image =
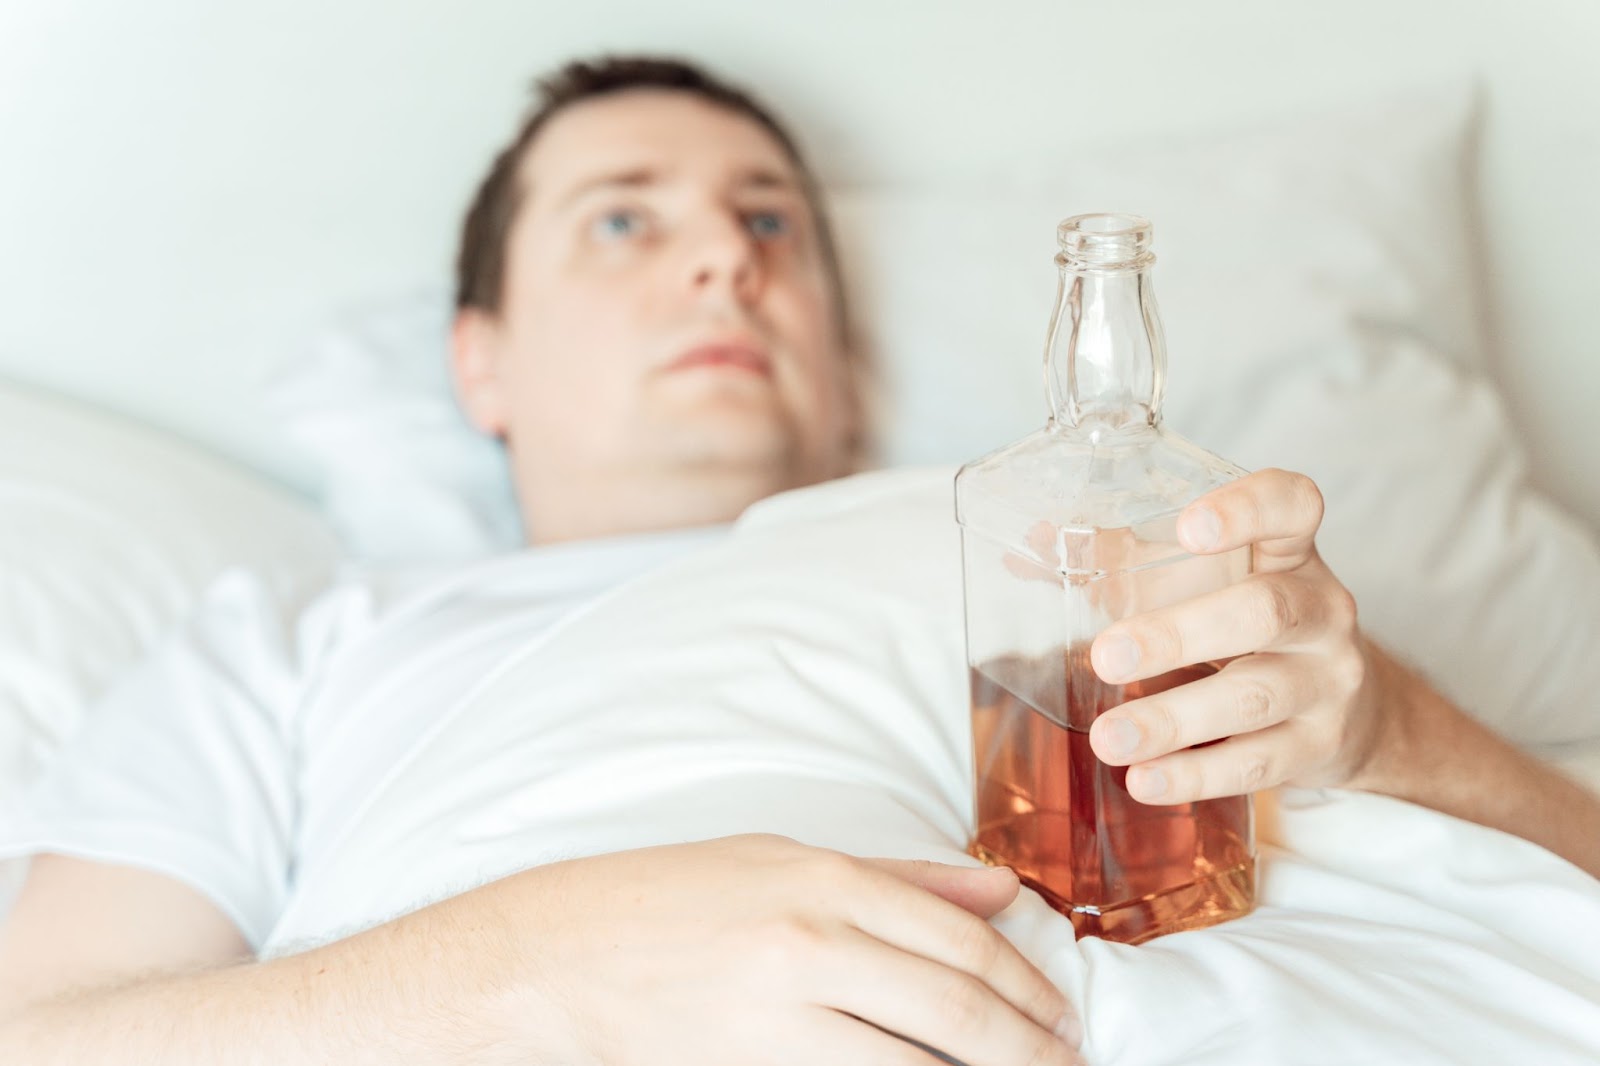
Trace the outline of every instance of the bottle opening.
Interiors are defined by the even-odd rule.
[[[1154,257],[1150,250],[1152,239],[1152,224],[1146,219],[1136,215],[1112,213],[1093,213],[1070,217],[1059,224],[1057,234],[1063,265],[1080,269],[1111,270],[1142,270],[1154,263]]]

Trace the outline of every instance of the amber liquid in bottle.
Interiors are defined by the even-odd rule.
[[[1254,901],[1255,869],[1248,797],[1233,797],[1167,806],[1148,805],[1133,799],[1126,789],[1126,768],[1103,764],[1092,751],[1086,729],[1069,728],[1033,708],[1002,682],[1039,669],[1021,657],[1010,657],[970,671],[977,780],[977,830],[971,852],[986,863],[1011,866],[1024,882],[1073,921],[1077,934],[1136,944],[1159,934],[1211,925],[1249,912]],[[1214,672],[1213,665],[1192,666],[1128,685],[1106,685],[1091,671],[1085,647],[1067,651],[1068,721],[1084,724],[1124,702],[1163,691]],[[1017,689],[1037,691],[1033,686],[1012,680]]]

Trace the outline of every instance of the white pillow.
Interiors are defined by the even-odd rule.
[[[1064,217],[1093,210],[1143,214],[1154,223],[1155,289],[1169,345],[1168,416],[1179,430],[1214,440],[1269,394],[1277,373],[1341,342],[1352,324],[1404,330],[1466,368],[1484,364],[1467,206],[1467,148],[1473,110],[1464,87],[1416,91],[1374,106],[1269,130],[1207,137],[1169,148],[1081,146],[1031,166],[1025,181],[1003,187],[839,190],[832,198],[849,288],[859,304],[858,329],[882,372],[889,403],[882,428],[886,465],[965,461],[1040,426],[1048,413],[1042,382],[1043,349],[1057,283],[1055,227]]]
[[[324,585],[334,565],[337,544],[314,510],[253,474],[216,459],[167,435],[60,398],[0,381],[0,650],[0,809],[36,776],[43,762],[77,726],[99,693],[193,606],[204,586],[228,566],[255,567],[292,599]],[[15,873],[0,869],[0,910],[7,895],[5,881]]]
[[[405,294],[350,311],[315,337],[304,356],[280,367],[269,384],[265,401],[284,426],[286,434],[315,457],[322,472],[322,508],[352,554],[364,560],[379,562],[449,561],[485,555],[521,545],[521,525],[503,447],[470,427],[456,404],[448,368],[449,332],[454,309],[448,291],[438,287]]]

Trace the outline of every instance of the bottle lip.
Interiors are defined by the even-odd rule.
[[[1099,212],[1074,215],[1064,220],[1057,226],[1057,238],[1061,253],[1056,257],[1057,265],[1070,269],[1100,271],[1133,271],[1146,269],[1156,261],[1150,249],[1153,241],[1153,226],[1146,217],[1127,213]]]

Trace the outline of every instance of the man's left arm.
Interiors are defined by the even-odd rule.
[[[1278,786],[1351,788],[1386,794],[1529,839],[1600,878],[1600,797],[1517,748],[1454,706],[1420,677],[1367,639],[1358,628],[1354,599],[1318,555],[1314,541],[1323,513],[1322,497],[1310,478],[1278,470],[1263,470],[1209,493],[1186,508],[1177,526],[1184,548],[1199,555],[1251,546],[1256,572],[1235,586],[1115,623],[1095,640],[1091,660],[1103,680],[1122,684],[1195,663],[1228,661],[1216,675],[1117,707],[1097,720],[1090,734],[1096,753],[1107,763],[1130,766],[1127,786],[1137,800],[1169,804]]]
[[[1369,656],[1391,710],[1384,714],[1388,735],[1374,749],[1365,766],[1344,786],[1393,796],[1528,839],[1600,878],[1600,796],[1510,743],[1455,706],[1420,677],[1369,642]]]

